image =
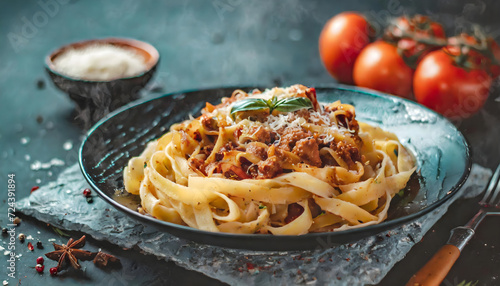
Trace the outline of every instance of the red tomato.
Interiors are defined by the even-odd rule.
[[[354,81],[358,86],[365,87],[400,96],[407,97],[411,96],[413,70],[407,66],[403,59],[398,53],[396,46],[383,41],[378,41],[368,45],[360,54],[355,63],[354,68]]]
[[[351,12],[345,12],[335,16],[326,23],[321,33],[319,40],[319,51],[323,64],[330,74],[340,82],[349,84],[353,84],[353,77],[352,73],[354,64],[356,59],[363,48],[370,43],[370,33],[371,27],[364,17],[357,13]]]
[[[479,69],[475,69],[467,70],[457,65],[453,56],[449,55],[443,50],[438,50],[430,53],[422,60],[415,71],[414,80],[414,94],[418,102],[450,118],[467,117],[477,112],[483,105],[487,99],[492,81],[491,77],[486,71]]]

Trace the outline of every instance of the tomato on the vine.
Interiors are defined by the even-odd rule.
[[[469,68],[488,70],[491,68],[492,59],[487,55],[485,54],[487,47],[487,42],[483,39],[479,39],[471,35],[464,33],[461,34],[448,39],[448,44],[445,48],[446,52],[452,55],[457,56],[463,55],[462,56],[464,60],[462,64]],[[475,46],[478,49],[474,49]],[[477,50],[480,48],[481,50]]]
[[[491,69],[491,73],[493,77],[493,78],[497,78],[500,74],[500,47],[497,42],[493,39],[492,38],[488,38],[487,40],[489,48],[492,53],[496,63],[492,64]]]
[[[446,37],[445,32],[441,24],[433,20],[426,16],[418,15],[418,14],[410,18],[407,16],[402,16],[395,19],[393,24],[389,27],[386,33],[390,36],[398,39],[407,37],[412,35],[422,37],[432,37],[440,39],[444,39]]]
[[[418,102],[450,118],[464,117],[468,117],[477,112],[484,104],[488,97],[489,91],[492,81],[491,77],[487,71],[477,68],[469,69],[461,66],[456,62],[459,55],[454,55],[445,49],[441,49],[430,53],[422,60],[415,71],[414,80],[414,94]]]
[[[361,14],[352,12],[345,12],[337,15],[330,19],[325,25],[321,33],[319,40],[319,51],[323,64],[330,74],[340,82],[349,84],[353,84],[353,76],[352,72],[355,61],[362,49],[371,42],[370,37],[372,29],[368,22]]]
[[[361,52],[356,61],[354,67],[354,81],[358,86],[365,87],[400,96],[407,97],[411,96],[413,70],[409,67],[398,53],[396,46],[384,41],[377,41],[370,44]]]
[[[397,44],[398,51],[405,61],[410,67],[415,68],[420,60],[427,54],[432,51],[440,48],[445,42],[446,37],[444,29],[441,24],[433,20],[426,16],[420,15],[416,15],[412,17],[404,16],[396,18],[390,26],[385,30],[384,39],[389,42]]]

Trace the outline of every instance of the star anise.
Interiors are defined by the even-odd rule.
[[[53,244],[55,251],[50,252],[44,255],[49,259],[58,261],[57,269],[60,271],[68,260],[73,268],[78,269],[82,268],[78,262],[78,259],[85,261],[91,260],[95,258],[96,253],[80,249],[85,245],[85,235],[79,239],[75,241],[71,238],[69,240],[66,244],[59,245],[54,243]]]

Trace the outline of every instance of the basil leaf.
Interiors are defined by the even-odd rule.
[[[273,96],[271,100],[270,99],[270,103],[268,100],[268,104],[272,110],[273,108],[274,110],[274,106],[275,108],[277,101],[278,103],[278,98],[275,96]]]
[[[265,100],[258,98],[248,98],[235,103],[231,109],[230,113],[232,117],[234,113],[235,113],[243,111],[258,110],[265,109],[269,108],[268,104]]]
[[[301,97],[286,98],[278,101],[276,96],[268,100],[257,98],[250,98],[239,101],[234,104],[231,110],[230,114],[234,119],[234,114],[238,112],[256,110],[269,109],[270,114],[275,109],[281,112],[292,112],[300,109],[313,107],[311,102],[309,99]]]
[[[282,99],[275,103],[274,108],[275,109],[281,112],[291,112],[305,108],[311,108],[313,107],[312,103],[309,99],[302,97],[294,97],[290,98],[286,98]]]

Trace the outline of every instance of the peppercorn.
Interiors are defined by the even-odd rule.
[[[37,245],[36,243],[38,249],[43,249],[44,248],[42,242],[41,241],[37,241]]]
[[[39,273],[43,273],[44,269],[44,265],[40,264],[37,264],[35,267],[36,271]]]
[[[21,233],[18,235],[18,238],[22,244],[24,242],[26,238],[25,234]]]
[[[44,258],[41,256],[36,259],[36,263],[39,264],[43,265],[44,263]]]
[[[54,276],[57,275],[58,272],[58,268],[57,267],[53,267],[49,269],[50,275]]]
[[[86,197],[90,197],[91,195],[91,190],[88,188],[87,188],[83,190],[83,195]]]

